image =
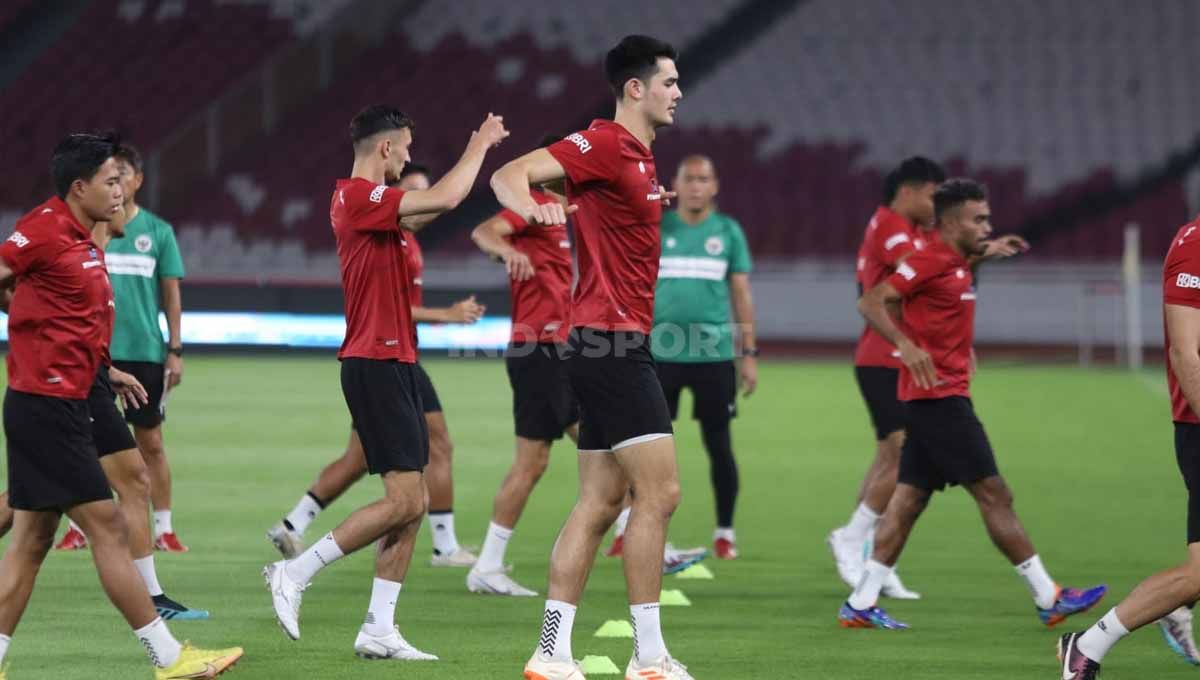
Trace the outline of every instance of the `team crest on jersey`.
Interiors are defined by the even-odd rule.
[[[651,192],[647,194],[647,201],[658,201],[662,200],[662,195],[661,190],[655,179],[650,179],[651,188]]]
[[[150,251],[153,245],[152,239],[146,234],[141,234],[135,240],[134,245],[136,250],[141,253],[146,253]]]
[[[707,239],[704,246],[706,251],[709,255],[716,256],[720,255],[724,250],[724,243],[718,236],[712,236]]]

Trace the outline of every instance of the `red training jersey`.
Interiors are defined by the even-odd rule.
[[[412,286],[409,291],[409,300],[412,307],[423,307],[423,255],[418,241],[414,233],[405,231],[404,236],[409,246],[405,249],[406,264]],[[419,339],[417,327],[417,322],[414,317],[412,321],[412,334],[414,348],[419,348]]]
[[[339,359],[353,357],[414,363],[416,356],[410,298],[411,284],[406,254],[410,235],[399,227],[399,206],[404,194],[402,190],[356,178],[338,180],[331,200],[330,217],[337,248],[345,303],[346,335],[338,354]]]
[[[856,266],[856,278],[860,297],[893,274],[899,261],[923,247],[925,242],[921,231],[905,218],[886,206],[879,206],[867,226],[858,254]],[[855,366],[901,368],[896,348],[869,325],[865,324],[857,345],[855,356]]]
[[[931,355],[936,371],[935,385],[929,390],[918,387],[909,370],[902,366],[897,396],[903,401],[961,396],[969,397],[976,294],[972,274],[966,260],[941,239],[935,239],[922,250],[914,252],[887,280],[903,297],[902,308],[903,324],[913,342]]]
[[[1163,303],[1200,308],[1200,218],[1180,228],[1175,237],[1165,259],[1163,271]],[[1167,378],[1171,399],[1173,421],[1184,423],[1200,423],[1200,419],[1192,410],[1180,386],[1170,361],[1171,339],[1165,327],[1165,313],[1164,309],[1164,333],[1167,362]]]
[[[16,275],[16,286],[9,312],[9,352],[7,357],[8,383],[16,391],[66,399],[85,399],[101,364],[107,361],[107,348],[111,340],[114,314],[114,302],[102,252],[93,243],[91,234],[71,213],[65,202],[56,197],[49,200],[18,220],[13,233],[0,247],[0,257]]]
[[[651,151],[620,125],[610,120],[595,120],[588,130],[577,132],[546,148],[565,169],[568,200],[579,207],[575,215],[579,281],[572,298],[571,321],[572,326],[612,331],[636,331],[649,335],[653,322],[654,295],[660,255],[661,192]]]
[[[497,214],[510,224],[513,230],[510,240],[514,248],[528,257],[534,269],[534,276],[526,281],[510,280],[510,288],[512,315],[511,343],[565,343],[569,329],[569,312],[571,296],[572,268],[569,239],[566,225],[557,225],[548,227],[529,225],[524,218],[507,209]],[[557,200],[535,189],[530,195],[540,204],[552,203]]]

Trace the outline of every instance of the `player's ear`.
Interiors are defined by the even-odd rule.
[[[639,78],[631,78],[625,82],[624,95],[634,101],[640,101],[644,94],[644,84]]]

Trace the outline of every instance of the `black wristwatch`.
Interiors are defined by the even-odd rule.
[[[183,357],[183,349],[182,345],[177,347],[169,347],[167,351],[168,353],[179,357]]]
[[[760,353],[759,349],[756,347],[749,348],[743,348],[741,355],[744,357],[758,357]]]

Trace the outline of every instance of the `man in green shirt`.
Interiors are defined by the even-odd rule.
[[[736,398],[739,382],[746,397],[752,393],[757,385],[756,346],[750,279],[751,256],[739,222],[715,209],[715,200],[719,187],[714,165],[709,158],[695,154],[684,159],[674,179],[680,209],[663,214],[661,229],[662,251],[655,297],[655,324],[651,345],[659,377],[674,419],[682,389],[689,388],[693,395],[693,417],[700,422],[703,441],[711,462],[711,476],[716,498],[717,528],[714,534],[714,553],[720,559],[735,559],[737,554],[733,523],[734,508],[738,491],[738,472],[731,444],[730,421],[736,414]]]

